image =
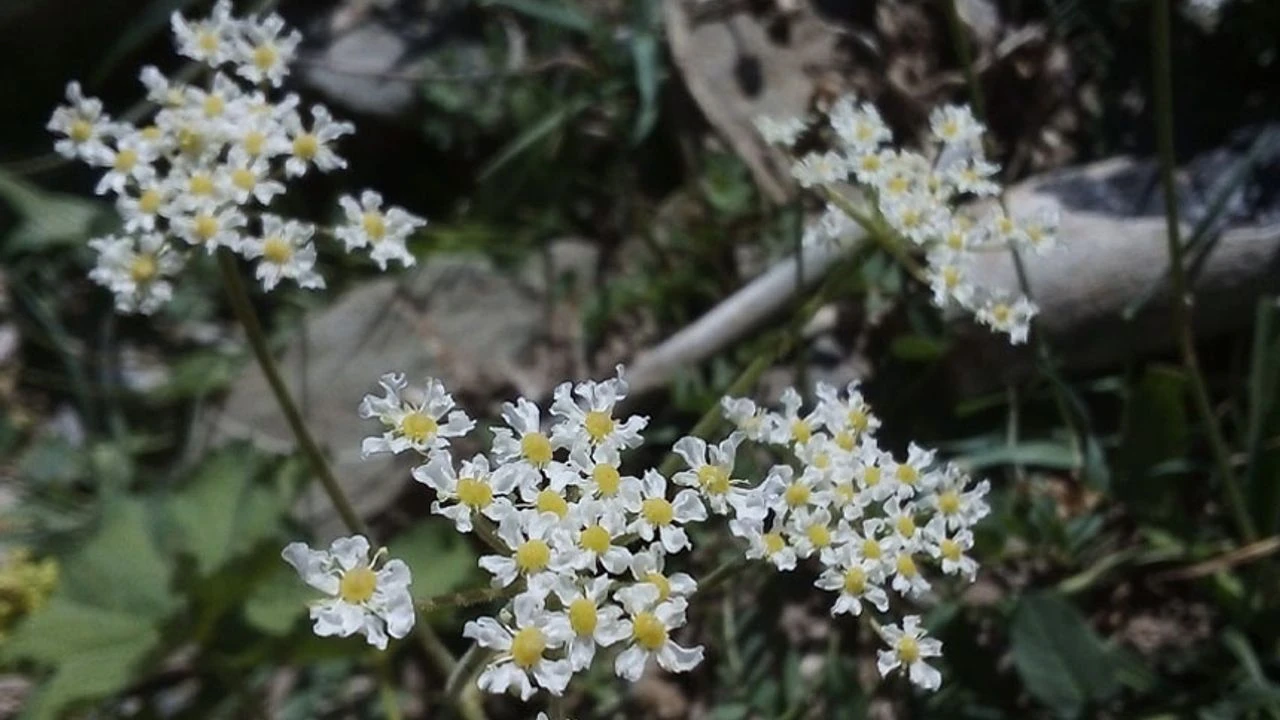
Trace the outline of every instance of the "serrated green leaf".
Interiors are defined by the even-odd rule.
[[[3,255],[12,256],[24,251],[40,250],[59,244],[81,244],[91,235],[94,222],[102,214],[103,206],[97,202],[89,201],[74,195],[46,192],[4,171],[0,171],[0,199],[7,203],[21,219],[21,223],[8,237],[4,245]]]
[[[1112,696],[1119,688],[1113,660],[1084,619],[1066,599],[1054,593],[1040,592],[1024,596],[1019,602],[1012,620],[1010,635],[1014,665],[1028,692],[1044,705],[1062,716],[1075,717],[1091,704],[1103,701]]]

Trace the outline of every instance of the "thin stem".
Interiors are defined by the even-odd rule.
[[[1184,366],[1189,378],[1194,404],[1205,428],[1218,473],[1221,477],[1227,500],[1242,536],[1249,541],[1257,540],[1257,534],[1232,468],[1230,452],[1213,409],[1207,385],[1199,363],[1192,324],[1193,290],[1188,283],[1184,264],[1177,205],[1173,119],[1173,99],[1170,39],[1170,0],[1153,0],[1152,17],[1155,118],[1166,219],[1171,281],[1173,330],[1181,351]]]
[[[235,256],[226,247],[218,250],[219,269],[234,313],[244,329],[252,350],[282,413],[308,462],[347,528],[353,534],[369,536],[368,527],[351,504],[332,472],[322,452],[307,428],[299,410],[282,378],[269,348],[265,334],[254,310],[236,264]]]
[[[550,716],[550,720],[566,720],[566,710],[563,696],[552,695],[549,697],[548,708]]]
[[[373,539],[368,527],[352,505],[334,476],[321,450],[307,428],[300,412],[283,380],[236,264],[235,255],[224,247],[218,250],[219,270],[233,311],[244,330],[256,359],[297,442],[349,532]],[[420,622],[416,624],[416,636],[429,658],[444,675],[448,676],[457,664],[451,653],[428,623]],[[477,699],[464,697],[458,704],[458,710],[468,720],[482,720],[486,717]]]
[[[976,117],[983,120],[986,116],[986,110],[984,94],[977,77],[971,47],[966,29],[960,17],[957,5],[957,0],[943,0],[944,9],[946,14],[950,34],[970,92],[972,106]]]

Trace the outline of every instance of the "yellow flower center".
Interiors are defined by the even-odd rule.
[[[882,471],[880,467],[876,466],[871,466],[864,469],[863,482],[868,487],[875,487],[880,483]]]
[[[954,289],[959,286],[961,278],[959,270],[956,266],[948,265],[943,268],[942,275],[944,286],[949,289]]]
[[[920,650],[919,645],[916,639],[909,636],[903,636],[897,641],[896,651],[899,661],[906,665],[910,665],[916,662],[920,659]]]
[[[266,140],[266,134],[257,130],[250,130],[243,138],[242,144],[246,152],[250,155],[255,157],[261,154],[264,148]]]
[[[855,448],[855,438],[853,434],[847,431],[840,431],[834,438],[836,445],[842,450],[846,452],[852,452]]]
[[[860,165],[863,170],[867,172],[875,172],[881,169],[882,165],[880,158],[876,155],[872,154],[862,156],[860,160]]]
[[[377,242],[384,238],[387,230],[384,216],[380,213],[375,211],[370,211],[363,213],[361,222],[362,228],[365,233],[372,241]]]
[[[882,558],[882,550],[878,541],[873,538],[865,538],[862,543],[862,555],[868,559],[877,560]]]
[[[589,436],[593,442],[598,443],[602,441],[613,433],[615,425],[613,420],[609,414],[605,412],[592,410],[587,413],[584,422],[584,426]]]
[[[153,256],[149,254],[141,254],[134,257],[130,263],[129,268],[129,273],[132,280],[136,283],[140,284],[145,283],[154,278],[158,271],[157,264]]]
[[[546,541],[539,539],[531,539],[519,545],[515,554],[515,564],[525,575],[540,572],[548,567],[551,557],[551,550]]]
[[[894,194],[900,194],[905,192],[908,188],[909,184],[906,178],[901,176],[897,176],[889,180],[889,181],[886,185],[887,192]]]
[[[205,196],[213,194],[215,188],[213,180],[208,174],[202,173],[196,173],[191,176],[188,182],[188,191],[194,195]]]
[[[581,532],[579,543],[585,549],[598,555],[607,551],[612,543],[612,536],[606,529],[599,525],[594,525],[586,528]]]
[[[527,460],[534,465],[540,467],[547,465],[552,460],[553,450],[550,440],[540,432],[530,432],[523,436],[520,443],[522,455]]]
[[[489,506],[493,499],[493,492],[491,487],[483,481],[475,478],[464,477],[457,480],[456,492],[459,502],[473,509],[482,509]]]
[[[1000,233],[1005,234],[1011,234],[1015,229],[1015,224],[1009,217],[1000,217],[997,222],[997,228]]]
[[[957,231],[954,231],[947,233],[945,240],[948,247],[953,250],[962,250],[964,247],[964,233]]]
[[[346,571],[342,574],[339,584],[339,595],[342,600],[351,604],[358,604],[368,601],[374,594],[377,583],[376,575],[370,567],[357,567]]]
[[[616,495],[620,488],[621,478],[620,472],[614,467],[608,464],[601,463],[595,466],[592,471],[592,478],[598,488],[601,495],[607,497],[612,497]]]
[[[512,659],[517,666],[526,670],[538,664],[541,660],[546,647],[546,637],[539,628],[530,627],[518,631],[513,638],[511,650]]]
[[[135,150],[129,149],[120,149],[117,153],[112,167],[117,171],[126,173],[131,171],[135,166],[138,160],[138,154]]]
[[[869,422],[869,417],[863,409],[856,408],[849,411],[848,416],[848,420],[851,427],[856,431],[860,433],[867,429]]]
[[[859,567],[854,567],[849,569],[845,572],[843,586],[845,592],[854,595],[860,595],[865,592],[867,583],[867,574]]]
[[[919,471],[911,465],[903,464],[898,466],[895,472],[895,476],[898,481],[906,485],[914,486],[919,479]]]
[[[221,96],[214,94],[210,94],[203,99],[202,109],[206,117],[214,118],[222,115],[225,110],[226,104],[225,100]]]
[[[670,597],[672,589],[670,582],[665,576],[655,571],[649,573],[644,577],[644,581],[657,587],[659,594],[659,601],[664,601]]]
[[[197,45],[200,50],[207,54],[212,54],[218,50],[220,43],[220,39],[216,33],[210,30],[202,30],[197,37]]]
[[[794,508],[808,503],[811,496],[811,491],[809,487],[799,482],[793,482],[784,492],[784,500],[788,506]]]
[[[720,495],[728,492],[730,488],[730,481],[729,472],[724,467],[708,464],[699,468],[696,474],[698,483],[704,491],[710,494]]]
[[[84,143],[92,137],[93,133],[93,125],[88,121],[84,119],[76,119],[71,124],[68,131],[68,136],[76,143]]]
[[[207,242],[218,234],[220,228],[219,223],[216,218],[207,213],[200,213],[194,218],[193,225],[195,234],[199,240]]]
[[[276,65],[279,58],[279,54],[276,48],[269,43],[265,43],[254,48],[252,54],[252,59],[254,64],[259,70],[266,71],[270,70]]]
[[[667,641],[668,635],[666,627],[652,612],[641,612],[633,617],[633,639],[641,647],[652,652],[662,648]]]
[[[953,119],[948,119],[942,125],[940,135],[944,138],[949,139],[954,137],[958,134],[959,128],[958,123]]]
[[[918,570],[915,561],[909,554],[904,553],[898,555],[895,562],[897,573],[905,577],[911,578],[917,575]]]
[[[961,559],[962,553],[962,549],[959,543],[949,538],[944,538],[939,544],[939,548],[943,557],[948,560],[957,562]]]
[[[830,465],[831,460],[829,454],[825,453],[821,453],[813,460],[813,466],[821,470],[827,469]]]
[[[846,481],[840,483],[835,486],[835,494],[838,501],[841,505],[850,503],[855,499],[856,495],[855,487],[851,481]]]
[[[155,214],[159,209],[162,203],[162,196],[159,191],[152,189],[146,189],[140,196],[138,202],[138,207],[140,211],[146,214]]]
[[[571,627],[578,636],[589,636],[593,634],[598,622],[597,608],[594,602],[586,598],[576,598],[569,604],[568,613]]]
[[[642,515],[646,521],[654,525],[663,526],[669,525],[674,520],[674,509],[671,503],[663,498],[650,498],[643,501],[641,511]]]
[[[415,410],[404,415],[400,422],[400,432],[411,441],[420,443],[428,440],[438,432],[438,424],[435,419],[423,412]]]
[[[811,543],[818,548],[824,548],[830,545],[832,540],[832,535],[830,529],[824,525],[811,525],[806,529],[806,534]]]
[[[764,547],[767,553],[771,556],[781,552],[785,546],[785,542],[780,533],[774,532],[763,534],[762,538]]]
[[[1010,306],[1003,303],[996,303],[991,310],[991,314],[995,324],[1002,325],[1009,323],[1012,314],[1012,310]]]
[[[906,514],[899,516],[896,522],[895,527],[898,533],[905,538],[910,538],[916,533],[916,525],[912,517]]]
[[[251,191],[255,188],[257,181],[257,174],[246,168],[238,168],[232,171],[231,179],[234,185],[238,188],[245,191]]]
[[[536,498],[535,506],[539,512],[548,512],[553,514],[562,519],[569,513],[569,506],[567,500],[560,494],[548,488],[541,491]]]
[[[318,139],[313,133],[300,133],[293,141],[292,146],[293,155],[304,160],[313,160],[319,151],[320,144]]]
[[[937,502],[940,512],[946,515],[955,515],[961,510],[961,503],[959,495],[957,491],[953,489],[949,489],[939,494]]]
[[[178,131],[177,137],[179,149],[185,154],[189,156],[199,155],[204,148],[205,142],[204,135],[192,127],[184,127]]]
[[[803,444],[808,443],[812,436],[812,430],[807,423],[802,419],[797,419],[792,422],[790,427],[792,438],[796,443]]]

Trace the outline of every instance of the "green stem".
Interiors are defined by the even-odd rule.
[[[369,536],[368,527],[350,503],[331,470],[321,450],[307,428],[299,410],[282,378],[268,345],[267,339],[253,307],[237,266],[234,254],[225,247],[218,251],[219,269],[234,313],[244,329],[251,348],[284,417],[308,462],[314,475],[318,478],[346,527],[353,534]]]
[[[1170,39],[1170,0],[1153,0],[1152,14],[1154,93],[1157,139],[1166,218],[1172,297],[1171,307],[1174,332],[1189,379],[1194,405],[1205,427],[1217,471],[1221,477],[1227,500],[1242,536],[1248,541],[1257,540],[1257,534],[1232,467],[1229,449],[1213,409],[1208,387],[1199,363],[1192,324],[1193,290],[1188,284],[1184,262],[1177,205],[1173,119],[1173,99]]]
[[[566,711],[564,698],[562,696],[552,695],[549,697],[548,708],[550,720],[566,720]]]
[[[968,35],[965,27],[960,17],[956,0],[943,0],[944,9],[946,14],[950,34],[970,92],[972,106],[976,117],[983,121],[986,116],[984,95],[977,77]]]
[[[268,345],[267,339],[239,272],[234,254],[225,247],[218,250],[219,270],[233,311],[246,334],[249,344],[294,437],[349,532],[367,537],[373,544],[373,539],[368,527],[352,505],[334,476],[324,455],[307,428],[298,408],[282,378]],[[447,676],[457,664],[451,653],[428,623],[420,622],[416,624],[416,634],[424,651],[441,672]],[[478,702],[461,702],[458,709],[467,720],[483,720],[485,716]]]

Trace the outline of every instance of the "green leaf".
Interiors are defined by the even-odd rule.
[[[635,70],[635,80],[640,102],[637,116],[631,139],[633,144],[637,144],[649,135],[658,118],[658,91],[662,75],[660,49],[657,37],[652,32],[637,32],[632,36],[630,47]]]
[[[1248,410],[1246,452],[1248,463],[1245,479],[1249,505],[1253,508],[1257,530],[1265,537],[1280,531],[1280,447],[1266,441],[1280,432],[1280,405],[1277,401],[1277,395],[1280,391],[1280,302],[1273,298],[1265,298],[1258,303],[1248,382]]]
[[[477,568],[477,559],[474,552],[461,535],[455,532],[451,524],[438,518],[431,518],[424,521],[393,539],[389,544],[390,557],[401,559],[409,566],[412,576],[412,590],[415,596],[423,599],[478,585],[481,581]]]
[[[235,443],[219,450],[207,458],[188,485],[172,497],[169,503],[169,518],[175,529],[174,546],[194,559],[197,574],[207,577],[229,561],[248,552],[265,539],[278,534],[291,499],[291,475],[297,474],[298,466],[294,463],[266,463],[249,443]]]
[[[279,567],[274,567],[265,578],[257,583],[244,604],[244,615],[248,623],[268,635],[279,636],[287,634],[307,611],[307,603],[317,597],[317,593],[304,583],[293,568],[277,557]]]
[[[1047,440],[1043,441],[1028,441],[1012,445],[1002,445],[964,455],[957,460],[969,468],[975,470],[988,467],[1013,464],[1028,465],[1052,469],[1068,470],[1076,468],[1079,464],[1077,454],[1071,446],[1063,442]]]
[[[1160,475],[1155,470],[1168,460],[1184,457],[1191,433],[1186,403],[1187,395],[1187,377],[1181,369],[1167,366],[1152,366],[1130,390],[1124,417],[1124,431],[1118,455],[1125,481],[1116,485],[1115,492],[1131,509],[1149,520],[1158,520],[1168,523],[1180,523],[1183,518],[1172,516],[1177,510],[1179,476]]]
[[[166,559],[153,541],[152,526],[153,508],[143,501],[135,499],[118,499],[107,501],[97,534],[86,541],[77,552],[63,562],[59,591],[69,599],[94,607],[125,612],[154,619],[164,618],[178,603],[170,589],[171,570]]]
[[[0,170],[0,199],[7,203],[21,219],[21,223],[9,235],[2,254],[10,257],[25,251],[35,251],[61,244],[83,244],[91,234],[94,222],[102,213],[103,205],[74,195],[46,192]]]
[[[484,0],[483,5],[490,6],[504,7],[532,18],[569,30],[584,33],[590,33],[592,29],[591,20],[575,8],[567,4],[550,0]]]
[[[1106,700],[1119,690],[1113,660],[1085,620],[1066,599],[1054,593],[1039,592],[1026,595],[1019,601],[1012,620],[1010,632],[1014,665],[1028,692],[1045,706],[1064,716],[1077,716],[1091,704]]]
[[[931,362],[940,359],[946,352],[949,344],[938,339],[916,334],[898,336],[892,341],[890,350],[895,357],[910,362]]]

